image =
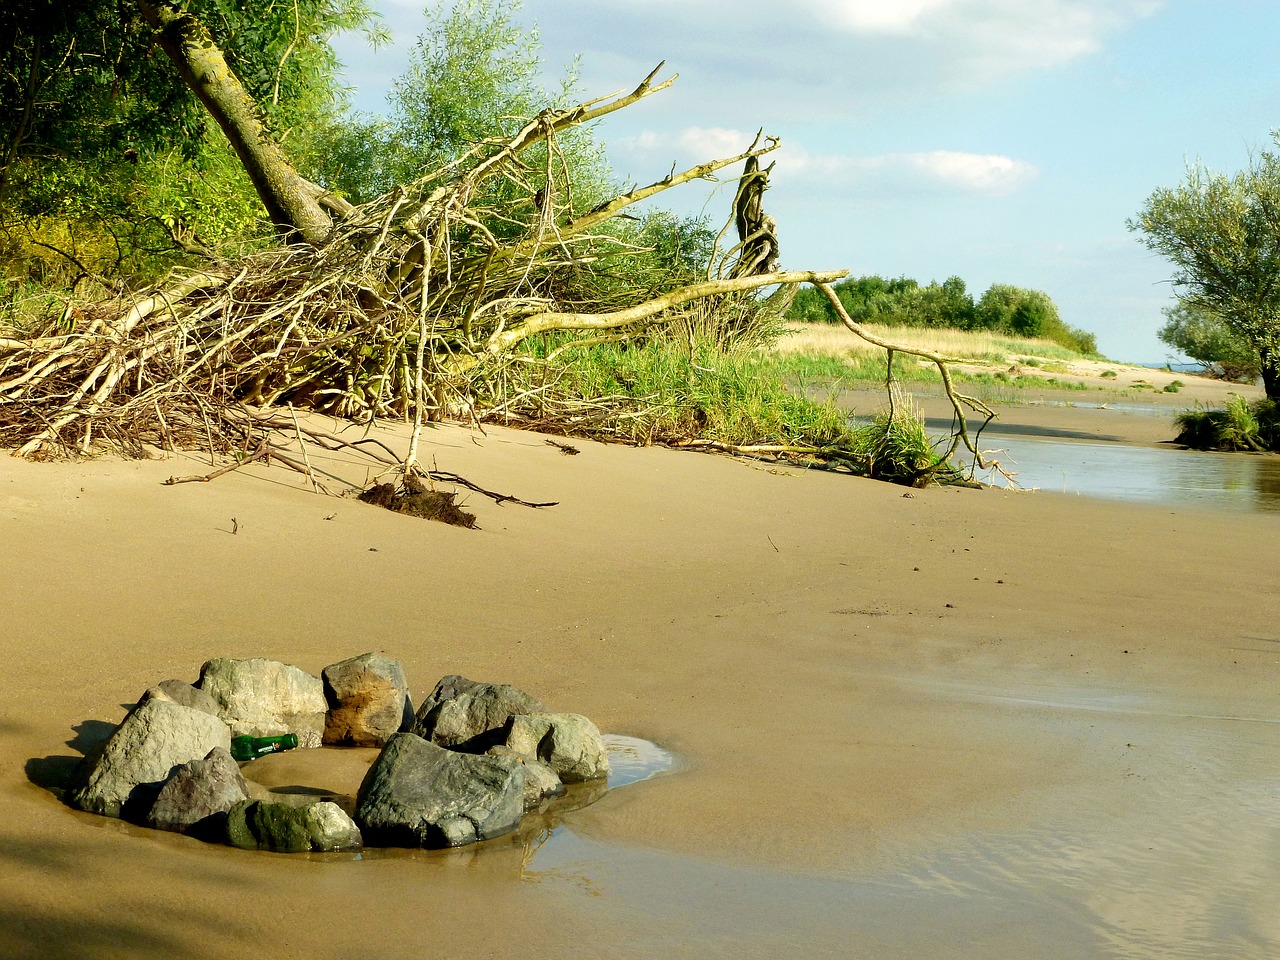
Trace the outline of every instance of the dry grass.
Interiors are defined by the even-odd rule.
[[[1013,338],[992,333],[929,328],[917,328],[864,323],[864,328],[874,335],[912,349],[919,349],[953,358],[1011,362],[1021,358],[1074,359],[1080,356],[1049,340]],[[791,322],[787,326],[789,332],[770,349],[780,355],[830,356],[839,358],[869,356],[884,351],[854,335],[840,325]]]

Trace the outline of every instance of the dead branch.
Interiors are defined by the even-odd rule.
[[[847,271],[814,272],[810,271],[782,271],[775,273],[716,280],[684,287],[637,305],[605,314],[541,312],[530,315],[517,326],[495,333],[485,346],[489,353],[503,353],[529,336],[556,330],[590,331],[611,329],[637,324],[691,301],[779,284],[808,283],[828,283],[843,277]]]
[[[242,468],[252,463],[267,459],[270,451],[269,441],[264,439],[253,453],[241,459],[203,475],[171,476],[163,483],[167,486],[194,482],[208,483],[217,478]]]
[[[511,495],[495,493],[479,486],[455,473],[444,471],[418,469],[406,474],[405,486],[410,492],[419,493],[428,492],[428,488],[422,482],[422,478],[462,486],[491,499],[498,504],[511,503],[532,508],[544,508],[558,505],[558,501],[542,502],[530,502]]]
[[[887,386],[892,404],[894,397],[892,378],[892,359],[895,352],[916,356],[934,364],[939,371],[945,392],[954,412],[953,424],[955,431],[944,459],[950,460],[961,442],[973,457],[974,469],[996,469],[1007,479],[1013,479],[997,461],[987,459],[977,447],[975,438],[998,415],[979,399],[957,392],[951,377],[948,358],[926,350],[894,344],[872,334],[851,318],[833,288],[824,281],[816,284],[826,296],[844,325],[862,339],[886,350],[889,356],[888,375],[891,381]],[[969,436],[965,407],[985,418],[974,437]]]

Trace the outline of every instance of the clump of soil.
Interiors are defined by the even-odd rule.
[[[361,501],[396,512],[468,528],[477,528],[475,515],[461,509],[455,502],[457,494],[453,492],[432,490],[409,491],[390,483],[375,484],[358,496]]]

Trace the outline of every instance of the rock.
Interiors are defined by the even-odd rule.
[[[189,708],[196,709],[214,716],[219,716],[219,708],[217,702],[204,691],[184,681],[173,679],[161,682],[147,689],[138,703],[139,706],[151,699],[168,700]]]
[[[419,707],[411,732],[440,746],[482,754],[487,748],[502,743],[504,729],[509,719],[516,714],[541,714],[546,710],[540,702],[516,688],[508,685],[480,683],[456,675],[441,678],[431,695]]]
[[[256,801],[245,801],[235,805],[229,812],[226,827],[226,839],[230,845],[244,849],[262,849],[274,852],[307,852],[311,849],[310,836],[305,824],[304,809],[285,804]]]
[[[506,756],[513,757],[521,763],[525,777],[524,800],[524,811],[528,812],[537,808],[547,799],[563,795],[566,790],[558,774],[547,765],[526,754],[517,754],[503,744],[490,749],[487,754],[491,756]]]
[[[324,743],[359,746],[381,746],[394,734],[411,725],[414,717],[405,674],[398,661],[376,653],[367,653],[326,667],[322,673],[323,687],[328,707],[323,738]]]
[[[505,744],[516,753],[531,755],[549,766],[566,783],[597,779],[607,777],[609,770],[608,754],[598,728],[588,718],[575,714],[560,713],[515,716],[511,719]]]
[[[161,788],[146,818],[146,825],[158,829],[207,835],[218,833],[228,811],[238,802],[248,798],[248,788],[237,763],[225,749],[216,746],[204,759],[193,760],[176,768]]]
[[[322,801],[303,808],[307,818],[307,827],[311,842],[311,850],[323,852],[358,849],[362,846],[362,836],[356,824],[338,804],[328,801]]]
[[[368,845],[419,847],[455,847],[498,836],[514,829],[522,818],[525,783],[521,764],[514,757],[478,756],[449,751],[411,733],[399,733],[392,737],[363,780],[358,794],[355,818]]]
[[[190,761],[205,758],[215,748],[229,749],[230,733],[226,724],[216,717],[168,700],[151,699],[132,712],[89,763],[83,785],[72,794],[71,803],[80,809],[112,817],[141,818],[150,807],[162,783],[168,779],[175,768]]]
[[[324,801],[300,807],[289,804],[249,800],[238,803],[228,812],[225,833],[226,842],[235,847],[285,853],[355,849],[361,846],[361,833],[352,820],[335,803]]]
[[[202,667],[199,685],[218,705],[219,714],[231,727],[233,736],[246,735],[258,737],[295,733],[298,737],[300,747],[318,747],[322,744],[327,706],[321,681],[296,667],[275,661],[263,659],[236,660],[219,658],[207,662]]]

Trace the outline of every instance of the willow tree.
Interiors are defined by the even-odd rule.
[[[1267,398],[1280,401],[1280,155],[1263,151],[1241,172],[1231,175],[1210,171],[1202,164],[1191,165],[1181,185],[1155,190],[1129,228],[1141,231],[1143,244],[1170,260],[1176,269],[1173,281],[1183,302],[1208,312],[1257,351]]]

